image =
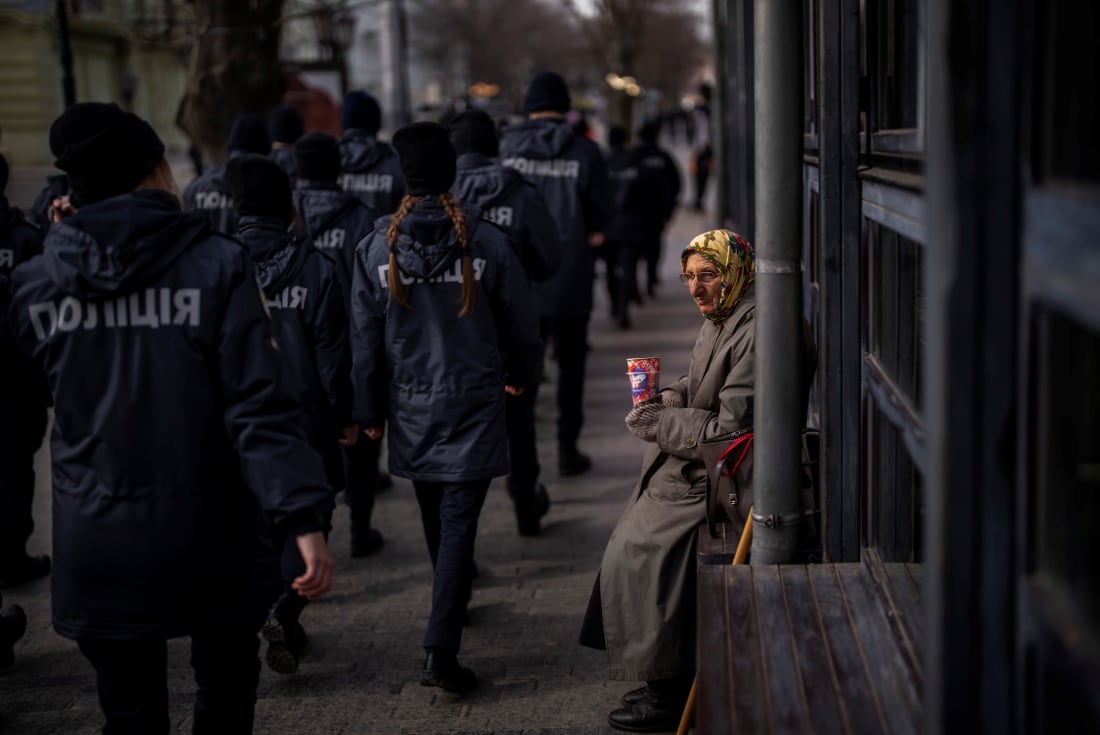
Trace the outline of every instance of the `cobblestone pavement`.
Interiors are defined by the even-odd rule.
[[[548,733],[583,735],[615,732],[605,722],[622,693],[638,684],[606,680],[606,655],[576,644],[579,625],[606,540],[635,481],[644,447],[622,424],[630,402],[624,357],[657,354],[668,379],[684,374],[700,318],[677,279],[679,250],[693,235],[713,226],[706,214],[687,211],[677,215],[667,235],[658,297],[634,309],[634,329],[619,331],[610,318],[602,279],[596,283],[597,301],[590,332],[586,420],[580,447],[594,458],[594,469],[580,477],[558,478],[554,434],[554,369],[539,396],[539,438],[543,472],[553,503],[539,537],[519,538],[503,481],[495,481],[482,516],[476,554],[481,574],[475,586],[460,659],[476,671],[481,682],[476,691],[463,698],[420,686],[421,638],[430,604],[431,574],[411,485],[402,479],[378,497],[374,523],[387,538],[383,551],[365,560],[348,557],[347,507],[338,506],[332,542],[338,575],[334,592],[308,608],[303,617],[312,645],[297,674],[283,677],[263,668],[254,732],[291,734]],[[27,636],[16,645],[17,665],[0,675],[0,734],[97,733],[101,725],[92,671],[72,643],[50,628],[48,579],[4,592],[5,602],[22,604],[30,619]],[[186,640],[169,643],[169,682],[174,732],[190,733],[193,687]],[[50,537],[48,475],[41,471],[31,552],[49,552]]]

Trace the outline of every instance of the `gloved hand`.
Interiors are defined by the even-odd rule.
[[[626,417],[625,421],[627,428],[638,437],[646,441],[655,441],[660,417],[666,407],[661,403],[654,402],[638,404]]]
[[[660,391],[658,395],[661,400],[662,405],[673,408],[681,408],[685,406],[684,400],[680,393],[672,389],[665,389]]]

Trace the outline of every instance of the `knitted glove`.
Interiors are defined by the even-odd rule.
[[[637,406],[626,416],[625,421],[627,428],[638,437],[646,441],[655,441],[660,417],[665,408],[664,404],[656,403],[644,403]]]
[[[685,406],[684,400],[680,393],[672,389],[664,389],[658,393],[662,404],[666,407],[677,408],[681,408]]]

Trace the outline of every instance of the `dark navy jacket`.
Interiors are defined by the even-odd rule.
[[[509,235],[516,253],[530,280],[534,282],[543,282],[557,270],[561,260],[561,244],[556,225],[536,189],[514,169],[506,167],[480,154],[469,153],[459,156],[457,164],[457,177],[451,191],[462,201],[480,208],[484,219],[498,226]]]
[[[54,198],[71,195],[70,186],[67,174],[47,176],[47,184],[36,197],[29,212],[29,221],[45,232],[50,228],[49,216],[49,208]]]
[[[650,201],[648,205],[650,214],[646,221],[649,226],[663,227],[673,214],[681,187],[681,179],[678,166],[669,153],[655,144],[642,141],[631,151],[636,161]]]
[[[557,225],[562,247],[561,265],[556,273],[538,287],[543,315],[559,317],[575,317],[587,315],[592,309],[593,253],[587,241],[588,233],[602,232],[607,220],[608,199],[606,166],[598,147],[592,142],[576,134],[564,120],[536,119],[505,128],[500,144],[500,160],[503,165],[515,169],[536,187]]]
[[[345,303],[350,303],[350,293],[356,245],[373,231],[376,214],[355,195],[341,190],[335,183],[298,181],[298,187],[294,193],[294,203],[299,215],[299,227],[313,244],[314,248],[328,256],[336,266]]]
[[[292,186],[295,184],[297,177],[297,161],[294,147],[288,148],[273,148],[269,154],[269,158],[274,162],[287,174]]]
[[[401,223],[395,252],[411,310],[392,302],[387,279],[390,246],[385,237],[390,217],[380,218],[372,235],[357,248],[352,303],[352,337],[357,420],[364,428],[388,423],[389,470],[396,475],[414,480],[448,482],[487,479],[510,472],[505,411],[505,385],[537,384],[542,353],[536,309],[522,268],[502,230],[479,222],[475,208],[466,208],[470,257],[477,284],[474,309],[467,317],[459,317],[462,274],[462,251],[450,219],[435,197],[420,200]]]
[[[239,217],[234,205],[231,191],[225,180],[225,163],[210,163],[201,175],[188,184],[183,193],[183,206],[185,211],[195,211],[201,213],[207,220],[213,229],[222,234],[233,235],[236,231]]]
[[[336,491],[344,487],[343,462],[339,442],[342,428],[352,425],[351,361],[346,301],[332,262],[311,248],[306,240],[287,232],[282,220],[248,216],[241,219],[237,236],[247,247],[255,263],[258,281],[263,291],[281,353],[293,377],[292,385],[306,411],[308,420],[307,437],[324,459],[329,482]]]
[[[613,205],[613,213],[605,230],[605,235],[608,240],[626,247],[639,249],[644,236],[648,210],[653,204],[651,195],[646,191],[639,162],[633,150],[627,149],[612,149],[606,157]]]
[[[358,195],[379,216],[396,212],[405,193],[405,186],[397,155],[392,146],[361,130],[352,129],[346,131],[340,142],[341,166],[343,172],[340,178],[341,189]]]
[[[293,534],[320,530],[319,516],[332,504],[320,457],[305,441],[301,408],[283,382],[282,367],[248,253],[237,241],[213,233],[202,217],[182,213],[174,196],[160,191],[137,191],[90,205],[51,229],[42,255],[16,268],[9,320],[22,350],[44,369],[56,402],[51,441],[53,497],[53,571],[51,577],[54,627],[63,636],[118,639],[169,637],[189,633],[199,620],[221,619],[234,612],[263,611],[280,589],[280,576],[267,519]]]

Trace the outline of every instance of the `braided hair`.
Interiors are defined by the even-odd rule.
[[[437,196],[451,220],[463,251],[462,269],[463,275],[459,316],[464,318],[472,312],[475,300],[476,286],[469,250],[468,234],[465,223],[465,214],[458,199],[448,191]],[[387,240],[390,246],[388,282],[393,299],[404,308],[411,310],[411,306],[401,280],[397,263],[395,246],[398,238],[400,223],[420,198],[416,196],[406,195],[391,220],[387,232]]]

